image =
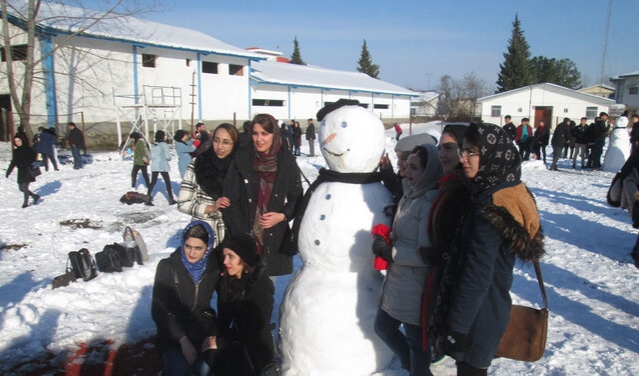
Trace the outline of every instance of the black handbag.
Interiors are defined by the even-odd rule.
[[[101,252],[95,254],[98,271],[108,273],[118,272],[122,272],[122,266],[120,262],[119,253],[115,248],[110,245],[106,245]]]
[[[34,178],[40,175],[41,175],[41,171],[38,162],[33,162],[29,167],[29,171],[30,175]]]

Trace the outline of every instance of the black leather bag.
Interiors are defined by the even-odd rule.
[[[78,251],[73,251],[69,252],[68,257],[73,271],[75,275],[76,279],[81,278],[85,281],[88,281],[95,278],[97,275],[97,271],[94,259],[86,248],[83,248]]]
[[[122,272],[122,266],[120,262],[119,254],[118,250],[111,245],[106,245],[101,252],[95,254],[98,271],[108,273],[118,272]]]

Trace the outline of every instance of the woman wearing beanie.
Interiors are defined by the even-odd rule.
[[[224,182],[235,151],[238,144],[238,131],[232,124],[222,123],[214,130],[212,146],[201,153],[190,163],[182,181],[178,198],[178,211],[192,216],[192,220],[199,219],[207,222],[214,228],[219,239],[224,239],[226,232],[220,209],[230,206],[230,200],[223,193]]]
[[[174,138],[175,143],[174,144],[175,148],[178,158],[178,167],[180,174],[181,178],[184,179],[185,173],[188,167],[191,162],[192,157],[192,153],[196,150],[193,139],[191,139],[188,132],[184,130],[180,129],[175,133]]]
[[[394,218],[390,237],[392,241],[389,245],[381,236],[376,235],[372,248],[374,254],[388,261],[388,269],[383,283],[379,308],[375,319],[374,328],[376,333],[394,353],[401,363],[402,368],[408,370],[411,376],[424,376],[431,375],[429,368],[431,358],[429,349],[422,346],[421,313],[421,304],[424,287],[429,271],[429,267],[420,256],[420,248],[431,246],[426,231],[429,210],[438,194],[438,181],[442,175],[442,167],[437,157],[437,148],[433,145],[427,144],[415,147],[408,157],[405,172],[403,195]],[[403,332],[399,330],[400,326],[404,328]]]
[[[521,180],[520,155],[505,132],[494,124],[479,123],[470,125],[464,136],[463,147],[460,154],[464,173],[470,184],[472,201],[459,229],[458,236],[449,252],[449,256],[444,272],[430,332],[441,350],[456,360],[457,375],[486,375],[509,320],[511,306],[510,289],[513,279],[513,269],[516,258],[526,262],[537,260],[544,255],[543,237],[537,208],[533,196]]]
[[[215,376],[243,376],[266,375],[268,370],[273,368],[274,352],[274,344],[269,324],[274,301],[274,287],[266,272],[253,237],[245,233],[225,239],[219,247],[224,268],[218,289],[218,310],[219,314],[217,344],[219,351],[212,366]]]
[[[187,224],[182,236],[182,244],[167,258],[160,260],[156,270],[152,299],[152,317],[157,327],[156,348],[164,364],[164,374],[174,376],[208,375],[210,371],[208,365],[215,352],[217,329],[216,313],[209,305],[219,281],[220,269],[219,261],[213,251],[215,235],[212,229],[205,221],[195,221]]]
[[[30,171],[31,165],[36,159],[36,152],[24,142],[22,137],[16,136],[14,138],[14,144],[15,148],[12,153],[12,158],[6,172],[6,178],[8,178],[16,166],[18,170],[17,182],[20,191],[23,192],[24,198],[22,208],[26,208],[28,206],[29,198],[32,197],[34,206],[41,197],[29,190],[30,183],[37,181]]]
[[[170,177],[169,176],[169,162],[171,158],[169,147],[165,139],[166,136],[164,131],[158,130],[155,134],[155,142],[151,149],[151,170],[152,174],[150,183],[147,194],[148,198],[145,205],[149,206],[153,206],[153,200],[152,196],[154,187],[157,181],[158,174],[161,174],[166,187],[168,201],[169,205],[173,205],[177,203],[173,196]]]
[[[133,165],[131,173],[132,183],[131,181],[131,186],[134,190],[136,188],[136,184],[138,172],[141,171],[147,189],[149,185],[149,177],[147,167],[150,162],[150,156],[148,144],[141,136],[138,132],[132,132],[129,136],[133,143],[132,147],[134,151],[133,154]]]
[[[293,257],[284,241],[289,230],[289,221],[293,220],[297,203],[303,193],[299,168],[293,155],[283,145],[277,120],[268,114],[257,114],[253,120],[251,127],[252,143],[239,148],[229,168],[224,188],[224,195],[230,199],[230,205],[223,209],[223,218],[228,230],[232,235],[251,234],[255,236],[264,259],[268,276],[278,276],[293,273]]]

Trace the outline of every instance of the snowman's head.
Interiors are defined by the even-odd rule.
[[[329,168],[334,171],[347,173],[358,172],[373,172],[377,167],[385,147],[384,126],[380,119],[373,113],[357,105],[347,105],[330,112],[324,116],[319,125],[319,142],[321,150]]]

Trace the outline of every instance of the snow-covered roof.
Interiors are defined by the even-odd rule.
[[[435,91],[426,91],[424,92],[419,92],[419,98],[415,98],[414,97],[413,102],[428,102],[434,99],[439,97],[442,93]]]
[[[478,103],[487,100],[510,95],[524,91],[528,91],[532,89],[538,89],[549,90],[557,92],[562,92],[566,95],[576,97],[581,97],[593,102],[598,102],[606,105],[615,104],[614,100],[605,98],[592,94],[586,93],[550,83],[541,83],[529,86],[526,86],[508,91],[487,96],[477,99]]]
[[[598,84],[596,85],[591,86],[584,88],[578,90],[580,91],[587,92],[588,90],[597,88],[601,88],[613,91],[616,89],[612,86],[604,84]]]
[[[96,38],[141,45],[192,51],[207,54],[215,54],[242,57],[261,61],[267,57],[227,44],[200,31],[149,21],[134,17],[115,14],[108,14],[104,12],[62,5],[54,3],[43,2],[36,18],[38,26],[42,28],[43,32],[55,35],[61,35],[77,33],[85,37]],[[8,6],[8,14],[18,21],[25,20],[28,8],[26,0],[12,0]]]
[[[259,61],[251,64],[251,79],[253,83],[315,88],[344,90],[408,96],[419,96],[419,93],[407,89],[369,76],[363,73],[337,70],[308,65],[301,65],[271,61]]]
[[[611,77],[611,80],[616,80],[621,79],[632,76],[639,76],[639,70],[637,71],[635,71],[619,75]]]

